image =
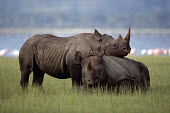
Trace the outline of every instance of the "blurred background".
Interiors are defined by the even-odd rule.
[[[18,56],[19,50],[23,43],[30,37],[36,34],[53,34],[59,36],[70,36],[75,34],[88,32],[93,34],[94,29],[98,29],[100,33],[112,35],[116,39],[120,33],[125,36],[127,32],[129,27],[131,27],[132,33],[131,39],[132,55],[169,55],[170,53],[170,0],[47,0],[0,0],[0,56],[8,56],[6,57]]]

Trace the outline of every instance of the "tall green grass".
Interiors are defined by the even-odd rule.
[[[19,84],[20,78],[20,74],[18,62],[18,59],[12,58],[0,58],[0,113],[115,113],[160,113],[170,113],[170,57],[160,56],[161,57],[147,56],[142,57],[129,57],[142,62],[149,68],[151,80],[151,88],[147,93],[136,92],[133,94],[128,93],[119,95],[107,91],[103,92],[99,90],[88,91],[88,92],[83,89],[79,88],[72,88],[71,79],[61,80],[45,75],[43,86],[45,93],[36,88],[31,87],[32,75],[30,75],[29,92],[22,92],[21,88]]]

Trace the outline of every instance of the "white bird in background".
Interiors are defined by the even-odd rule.
[[[7,49],[3,49],[1,50],[0,51],[0,57],[5,56],[7,53],[8,52]]]
[[[19,50],[13,50],[11,53],[12,56],[17,57],[19,56]]]

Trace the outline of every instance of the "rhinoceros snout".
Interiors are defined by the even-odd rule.
[[[130,53],[131,49],[132,48],[127,47],[123,47],[122,50],[124,52],[128,54]]]

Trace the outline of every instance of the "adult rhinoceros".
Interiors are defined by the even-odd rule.
[[[136,88],[136,89],[141,88],[142,90],[146,90],[150,85],[150,78],[148,69],[143,63],[126,58],[125,57],[121,58],[113,56],[105,56],[102,51],[101,53],[98,52],[94,52],[92,53],[87,57],[83,59],[82,57],[81,59],[81,52],[76,51],[75,57],[79,57],[76,59],[80,59],[82,60],[77,60],[77,63],[81,63],[82,69],[82,81],[84,86],[87,87],[98,86],[98,85],[102,86],[106,86],[109,88],[118,89],[122,88],[122,87],[127,89],[131,88],[132,90]]]
[[[75,64],[75,56],[74,56],[76,51],[80,51],[82,54],[82,58],[86,57],[91,49],[94,50],[98,50],[99,47],[102,51],[103,49],[106,51],[106,55],[108,55],[121,56],[119,57],[126,56],[130,51],[129,41],[130,39],[130,28],[127,36],[123,39],[121,36],[116,40],[111,36],[104,34],[105,35],[100,34],[96,29],[94,33],[83,33],[76,35],[68,37],[59,37],[52,35],[48,34],[40,35],[36,35],[28,39],[23,45],[20,50],[19,57],[19,61],[21,74],[21,78],[20,83],[23,88],[26,88],[28,84],[29,78],[30,73],[33,72],[33,80],[32,84],[35,85],[42,85],[44,76],[44,72],[51,76],[57,78],[62,79],[71,78],[72,80],[72,84],[81,85],[81,66]]]

